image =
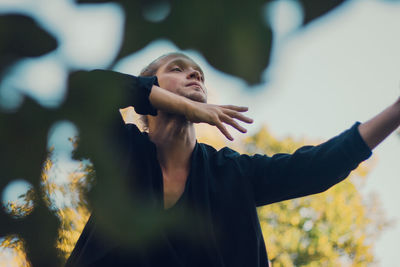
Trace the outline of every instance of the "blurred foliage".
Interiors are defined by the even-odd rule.
[[[53,156],[51,147],[49,155],[44,164],[42,174],[41,187],[43,191],[43,198],[50,209],[55,212],[61,223],[58,232],[58,236],[55,245],[63,263],[67,259],[74,247],[90,215],[88,203],[85,196],[93,181],[93,165],[86,161],[81,161],[76,169],[69,172],[67,180],[63,182],[57,181],[57,176],[60,172],[57,165],[57,158]],[[9,255],[13,255],[13,257],[8,259],[4,256],[0,257],[2,265],[6,262],[11,266],[30,266],[30,262],[27,260],[24,243],[19,237],[12,235],[6,236],[0,245],[0,252]],[[29,204],[34,201],[35,195],[32,188],[25,194],[18,197],[23,200],[21,205],[11,202],[7,202],[6,209],[15,218],[21,218],[32,212],[33,206]],[[76,146],[78,139],[70,139]],[[4,250],[9,248],[9,252]]]
[[[0,78],[3,71],[8,66],[20,59],[26,57],[35,57],[43,55],[50,51],[54,50],[58,46],[56,39],[40,27],[38,25],[33,19],[25,15],[13,14],[0,15],[0,56]]]
[[[0,112],[0,137],[2,141],[0,149],[0,167],[2,171],[0,182],[0,193],[4,190],[5,186],[14,179],[22,177],[34,186],[32,192],[36,192],[39,187],[41,169],[46,156],[46,138],[50,124],[54,119],[52,113],[47,111],[31,100],[27,98],[24,104],[16,113]],[[55,266],[59,262],[53,242],[57,232],[58,225],[56,217],[48,208],[41,197],[34,197],[34,204],[35,208],[29,215],[22,219],[14,218],[5,213],[5,209],[0,209],[0,237],[16,234],[23,239],[28,256],[35,266]],[[58,45],[56,39],[39,26],[33,19],[27,16],[18,14],[2,14],[0,18],[0,83],[9,67],[19,60],[28,57],[36,57],[41,56],[55,49]]]
[[[40,106],[27,96],[21,107],[13,111],[0,110],[0,168],[2,172],[0,182],[0,193],[12,179],[23,178],[33,185],[31,196],[35,205],[31,213],[23,218],[15,218],[6,213],[4,209],[0,209],[0,237],[7,237],[3,240],[14,240],[16,234],[23,242],[27,256],[33,266],[60,266],[63,258],[56,248],[55,243],[67,255],[88,215],[87,210],[77,204],[57,210],[51,204],[51,192],[67,190],[66,188],[43,186],[43,164],[49,165],[46,146],[48,130],[58,120],[68,120],[74,123],[80,131],[80,142],[74,157],[78,159],[90,158],[96,173],[96,190],[91,191],[89,201],[91,207],[104,220],[102,227],[113,225],[114,234],[123,241],[138,237],[122,234],[116,230],[138,223],[148,228],[150,220],[154,221],[156,214],[149,214],[140,222],[125,214],[140,207],[146,208],[142,203],[133,203],[126,186],[123,182],[122,175],[123,155],[118,155],[118,147],[108,144],[113,115],[126,97],[118,90],[109,90],[121,86],[120,82],[101,76],[84,76],[78,72],[70,74],[67,86],[66,100],[60,107],[49,110]],[[114,2],[120,4],[126,15],[125,33],[123,43],[115,62],[127,55],[137,51],[155,39],[168,38],[183,49],[197,49],[217,69],[245,79],[249,84],[260,82],[262,72],[268,66],[273,35],[269,25],[265,23],[263,9],[269,1],[211,1],[124,0],[116,1],[89,1],[77,1],[87,3]],[[39,57],[57,48],[58,41],[28,16],[19,14],[0,14],[0,83],[11,66],[19,60],[29,57]],[[300,0],[304,15],[304,26],[308,23],[340,5],[344,0],[319,1],[315,0]],[[167,13],[165,19],[157,22],[146,16],[158,8],[164,9]],[[83,187],[86,182],[81,173],[71,179]],[[152,233],[140,232],[145,238]],[[122,203],[126,204],[120,209],[114,208]],[[82,166],[82,173],[86,173],[86,166]],[[68,190],[79,191],[79,186]]]
[[[366,197],[361,195],[359,190],[369,171],[369,167],[363,163],[356,170],[352,172],[349,178],[323,193],[301,198],[277,203],[259,208],[258,212],[269,257],[272,263],[273,267],[308,266],[366,266],[374,262],[373,248],[382,230],[389,226],[389,222],[384,215],[382,208],[378,199],[373,195]],[[270,155],[277,153],[293,153],[295,149],[303,145],[305,141],[296,141],[290,137],[280,140],[275,137],[264,127],[256,134],[245,141],[245,150],[250,153],[265,153]]]
[[[26,217],[20,219],[16,219],[6,213],[4,209],[0,209],[0,237],[16,234],[23,239],[26,245],[28,257],[32,262],[33,266],[57,266],[59,261],[54,244],[59,223],[54,213],[49,209],[44,200],[40,195],[40,180],[42,169],[42,165],[46,157],[47,132],[50,127],[50,123],[51,117],[45,111],[32,101],[25,101],[23,107],[14,113],[0,113],[0,128],[5,130],[0,131],[1,144],[0,155],[0,167],[2,171],[0,182],[1,191],[3,191],[5,186],[15,178],[22,178],[33,185],[32,195],[33,199],[34,207],[33,211]]]
[[[35,193],[31,187],[25,194],[18,196],[20,197],[17,198],[22,199],[21,203],[14,201],[8,201],[5,206],[5,210],[14,218],[19,219],[17,218],[22,218],[28,215],[32,212],[34,207],[34,203]]]
[[[239,0],[225,0],[215,1],[211,0],[195,1],[161,0],[142,0],[138,1],[126,0],[78,0],[79,3],[97,3],[112,2],[120,4],[126,12],[125,38],[117,60],[139,50],[155,39],[166,38],[172,41],[181,49],[195,49],[201,52],[211,65],[224,72],[243,78],[251,84],[259,83],[261,79],[261,74],[269,64],[272,41],[272,32],[269,24],[265,22],[264,6],[272,1],[256,0],[244,2]],[[312,0],[303,0],[298,1],[302,7],[305,16],[304,25],[333,9],[345,1],[341,0],[330,0],[326,1]],[[156,16],[161,13],[166,13],[166,18],[158,22]]]
[[[1,266],[14,267],[32,267],[26,256],[24,243],[19,237],[14,235],[11,235],[4,238],[0,238],[0,255],[4,255],[1,258]]]
[[[56,246],[59,251],[63,262],[67,259],[74,247],[90,215],[89,208],[89,204],[86,198],[87,193],[94,181],[93,177],[94,172],[92,163],[85,161],[79,162],[78,167],[68,173],[67,181],[61,182],[57,180],[58,167],[54,163],[57,159],[50,154],[44,165],[42,176],[42,183],[44,191],[44,197],[50,208],[56,212],[57,216],[61,223],[58,232],[58,236]],[[76,148],[77,144],[77,138],[70,139]]]

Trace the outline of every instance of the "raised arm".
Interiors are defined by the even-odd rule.
[[[400,125],[400,97],[396,102],[374,117],[370,120],[362,124],[357,123],[350,129],[320,145],[316,146],[306,146],[299,149],[294,154],[277,154],[271,157],[258,155],[251,157],[241,155],[241,163],[247,168],[247,172],[252,181],[257,205],[263,205],[275,202],[322,192],[347,177],[351,171],[355,169],[359,164],[370,156],[372,150]]]
[[[391,105],[383,111],[368,121],[359,125],[359,131],[361,136],[365,142],[371,150],[374,148],[395,130],[399,127],[400,123],[400,97],[395,103]]]
[[[154,85],[151,90],[149,98],[150,102],[155,108],[169,113],[178,114],[185,116],[187,120],[196,123],[207,123],[216,127],[230,140],[234,139],[223,124],[228,124],[241,132],[246,132],[246,129],[237,123],[235,119],[248,123],[252,123],[253,120],[241,114],[249,109],[246,107],[241,107],[230,105],[215,105],[193,101],[189,99],[175,94]]]
[[[184,116],[189,121],[196,123],[207,123],[217,127],[229,140],[233,139],[224,124],[228,124],[235,128],[241,132],[246,132],[246,129],[237,123],[236,119],[248,123],[254,121],[241,113],[247,111],[247,107],[241,107],[230,105],[216,105],[197,102],[170,92],[159,87],[156,76],[148,77],[139,77],[108,70],[94,70],[89,72],[85,71],[81,71],[74,74],[70,81],[71,92],[78,101],[84,103],[87,99],[91,99],[95,102],[102,103],[102,113],[109,114],[120,115],[113,111],[129,106],[133,106],[136,112],[143,115],[157,115],[157,110]],[[75,105],[71,104],[72,109],[75,109]],[[99,100],[93,100],[95,98],[99,98]]]

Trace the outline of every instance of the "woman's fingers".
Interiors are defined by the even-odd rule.
[[[218,122],[214,125],[221,131],[221,133],[225,135],[227,139],[230,139],[228,140],[233,141],[233,137],[230,134],[226,128],[222,123],[223,122]]]
[[[235,118],[241,121],[248,123],[252,123],[253,121],[254,120],[236,111],[229,110],[225,110],[225,112],[224,113],[233,118]]]
[[[243,133],[245,133],[248,131],[245,128],[238,124],[235,120],[230,117],[226,115],[222,115],[221,117],[221,121],[223,121],[223,122],[228,124],[235,128],[239,131]]]
[[[220,107],[224,108],[224,113],[228,115],[233,118],[235,118],[247,123],[252,123],[253,121],[254,120],[244,115],[240,112],[244,112],[248,111],[248,108],[246,107],[242,107],[231,105],[221,105]]]
[[[224,136],[232,142],[233,138],[226,128],[224,124],[228,124],[237,130],[243,133],[247,132],[246,128],[242,127],[236,120],[242,121],[246,123],[251,123],[254,121],[250,118],[244,115],[240,112],[245,112],[249,109],[246,107],[242,107],[231,105],[216,105],[202,104],[207,106],[200,109],[198,114],[200,114],[198,122],[205,122],[211,125],[215,125]],[[192,119],[193,123],[194,122],[198,121]]]
[[[232,110],[240,112],[244,112],[248,111],[248,107],[239,106],[231,105],[220,105],[220,107],[221,107]]]

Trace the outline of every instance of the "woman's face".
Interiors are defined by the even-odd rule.
[[[206,103],[207,101],[207,90],[204,84],[204,75],[202,71],[198,65],[194,62],[186,57],[178,56],[173,56],[162,59],[162,62],[156,73],[160,87],[174,93],[190,99],[196,101]]]

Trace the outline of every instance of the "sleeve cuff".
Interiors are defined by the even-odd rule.
[[[346,140],[345,144],[349,149],[346,151],[350,151],[351,155],[348,155],[352,158],[357,162],[361,162],[367,159],[372,155],[372,151],[371,150],[362,138],[358,129],[358,126],[362,123],[358,122],[357,122],[349,129],[349,133],[348,137],[350,137]]]
[[[153,115],[153,116],[157,115],[157,109],[153,107],[149,99],[149,96],[151,92],[152,86],[155,85],[159,86],[158,81],[156,76],[146,77],[139,77],[141,76],[137,77],[138,86],[140,93],[140,97],[142,101],[137,105],[134,108],[137,113],[143,115]]]

